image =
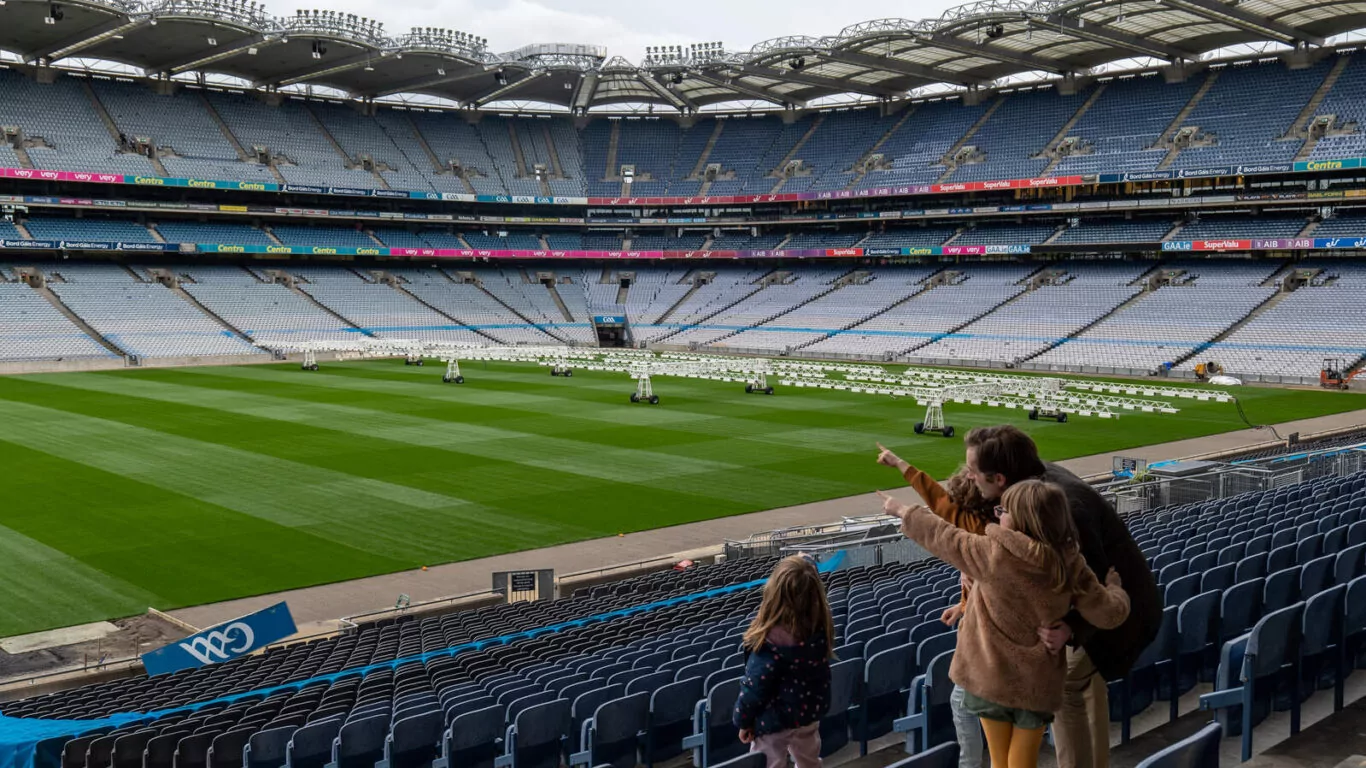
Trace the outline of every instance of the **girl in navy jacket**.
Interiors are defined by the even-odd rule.
[[[762,602],[757,615],[742,638],[747,655],[745,675],[732,717],[741,741],[751,745],[751,751],[765,753],[769,768],[785,768],[790,753],[798,768],[820,768],[819,722],[829,709],[830,698],[833,622],[824,587],[812,558],[795,554],[780,561],[764,588]]]

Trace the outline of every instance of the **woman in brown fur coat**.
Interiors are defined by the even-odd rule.
[[[1075,528],[1062,489],[1052,484],[1029,479],[1007,488],[997,509],[998,524],[987,526],[982,536],[954,527],[923,506],[906,506],[884,494],[884,512],[901,518],[907,536],[976,582],[958,632],[957,648],[950,670],[951,680],[965,690],[965,708],[981,718],[993,764],[998,768],[1035,768],[1044,730],[1062,704],[1065,658],[1046,649],[1037,629],[1057,621],[1074,608],[1092,625],[1107,629],[1120,625],[1128,615],[1129,602],[1113,569],[1102,586],[1079,553]]]

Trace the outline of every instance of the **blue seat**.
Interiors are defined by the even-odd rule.
[[[1207,551],[1192,557],[1189,562],[1187,572],[1189,574],[1200,574],[1218,565],[1219,552],[1215,551]]]
[[[1344,626],[1343,630],[1345,658],[1344,663],[1347,669],[1366,669],[1366,576],[1361,576],[1348,583],[1345,599]]]
[[[1252,729],[1271,709],[1279,685],[1288,679],[1290,685],[1291,733],[1297,733],[1299,726],[1299,650],[1304,604],[1296,603],[1292,606],[1266,614],[1249,633],[1226,643],[1222,652],[1214,692],[1200,696],[1201,709],[1215,711],[1225,733],[1242,736],[1242,761],[1251,759],[1253,742]]]
[[[1167,584],[1164,591],[1164,606],[1180,606],[1191,598],[1199,594],[1203,573],[1193,573],[1181,577]]]
[[[212,742],[219,734],[215,729],[205,733],[198,733],[181,739],[177,744],[172,763],[173,768],[207,768],[207,754]]]
[[[1188,599],[1178,607],[1177,620],[1177,647],[1173,659],[1173,677],[1177,683],[1176,694],[1170,698],[1170,716],[1173,721],[1179,716],[1179,696],[1194,687],[1197,682],[1212,677],[1216,664],[1219,645],[1219,610],[1222,593],[1208,592]]]
[[[214,738],[205,757],[208,768],[242,768],[244,750],[251,736],[255,732],[253,728],[243,728],[239,726],[233,730],[228,731]],[[138,737],[143,734],[134,733],[119,737],[114,746],[117,750],[117,741]],[[109,762],[104,765],[110,766]]]
[[[1222,592],[1235,584],[1236,564],[1232,563],[1218,565],[1204,572],[1200,586],[1200,592],[1218,591]]]
[[[1262,554],[1268,554],[1272,548],[1272,535],[1256,535],[1246,543],[1245,557],[1250,557]]]
[[[888,768],[954,768],[958,765],[959,757],[959,747],[957,742],[949,742],[940,745],[930,750],[899,761],[886,767]]]
[[[852,714],[852,735],[860,744],[860,754],[865,756],[868,741],[891,732],[895,719],[901,715],[909,685],[910,672],[914,664],[914,647],[908,644],[880,652],[866,660],[862,686],[862,699]]]
[[[694,749],[694,764],[704,768],[743,754],[749,748],[739,741],[737,730],[732,723],[732,713],[739,694],[741,683],[740,678],[733,678],[719,683],[709,690],[705,698],[696,703],[693,718],[693,732],[683,740],[684,749]]]
[[[1237,563],[1235,571],[1235,583],[1239,583],[1257,578],[1264,578],[1267,574],[1267,562],[1269,555],[1265,553],[1251,553]]]
[[[948,675],[954,652],[950,650],[935,656],[926,666],[926,671],[913,681],[907,702],[907,716],[894,720],[894,731],[906,734],[906,750],[910,753],[918,753],[956,738],[950,704],[953,684]]]
[[[858,657],[867,658],[888,649],[907,644],[909,640],[910,631],[902,630],[894,632],[888,632],[868,640]],[[842,659],[846,657],[836,656]]]
[[[827,757],[837,751],[849,742],[849,713],[860,692],[861,679],[864,666],[862,659],[851,659],[837,662],[831,665],[831,685],[830,704],[826,714],[820,722],[821,756]]]
[[[674,681],[675,673],[667,671],[646,674],[637,678],[626,684],[625,692],[628,696],[637,693],[651,694],[660,687]]]
[[[1221,643],[1250,631],[1262,614],[1262,608],[1265,589],[1265,579],[1258,578],[1236,584],[1224,591],[1221,603]]]
[[[692,677],[699,677],[704,678],[709,675],[720,670],[722,663],[720,659],[706,659],[684,667],[674,673],[673,681],[679,681],[688,679]]]
[[[344,724],[333,744],[332,758],[325,768],[372,768],[383,756],[386,739],[389,732],[390,718],[389,714],[373,714],[349,721]]]
[[[1335,555],[1326,555],[1304,562],[1301,572],[1300,585],[1300,597],[1306,600],[1334,583],[1334,575]]]
[[[1338,584],[1347,584],[1359,576],[1366,575],[1366,544],[1360,544],[1344,548],[1335,556],[1334,567],[1334,581]]]
[[[453,720],[443,734],[441,755],[433,761],[432,768],[493,768],[494,763],[501,750],[505,724],[503,707],[492,705],[482,709],[463,713]]]
[[[1318,593],[1306,600],[1301,629],[1300,662],[1302,674],[1301,689],[1306,692],[1329,688],[1334,688],[1334,712],[1342,708],[1347,672],[1344,655],[1346,604],[1347,586],[1338,585]]]
[[[298,728],[294,726],[285,726],[260,731],[252,735],[244,748],[242,762],[243,768],[280,768],[285,764],[286,752],[290,738]]]
[[[1350,525],[1347,536],[1346,546],[1354,546],[1358,544],[1366,544],[1366,520],[1361,520]]]
[[[1140,762],[1136,768],[1219,768],[1220,743],[1222,736],[1222,727],[1216,722],[1209,724],[1193,735],[1162,749]]]
[[[1297,566],[1279,571],[1273,571],[1266,579],[1263,601],[1263,609],[1265,613],[1271,613],[1287,607],[1299,601],[1300,597],[1299,593],[1301,568]]]
[[[607,701],[598,706],[592,715],[583,722],[580,734],[580,751],[572,755],[569,762],[569,766],[610,766],[614,768],[634,768],[637,764],[641,735],[647,730],[649,719],[650,694],[642,692]]]
[[[514,722],[518,714],[528,708],[560,698],[556,693],[548,691],[543,691],[521,696],[505,704],[504,708],[504,721],[508,723]]]
[[[699,676],[663,685],[652,694],[650,702],[650,719],[643,752],[643,761],[646,766],[671,759],[683,753],[683,740],[691,731],[693,713],[696,705],[703,697],[703,679]]]
[[[343,724],[340,716],[328,719],[310,723],[299,729],[292,735],[286,750],[286,765],[290,768],[322,768],[331,757],[332,744]]]
[[[384,744],[383,758],[374,764],[374,768],[429,768],[440,753],[440,748],[445,725],[443,714],[439,709],[406,717],[395,722]]]
[[[1268,557],[1267,566],[1268,573],[1273,573],[1290,568],[1301,562],[1297,556],[1298,545],[1293,543],[1273,549]]]
[[[563,699],[558,699],[523,710],[506,730],[504,740],[504,754],[495,758],[495,768],[556,768],[560,765],[563,740],[570,735],[570,701]]]
[[[1163,586],[1168,585],[1179,579],[1188,575],[1188,563],[1183,560],[1178,560],[1162,567],[1158,572],[1158,585]]]
[[[1163,617],[1156,637],[1140,655],[1126,677],[1109,684],[1110,720],[1120,722],[1122,743],[1127,743],[1131,736],[1132,717],[1152,704],[1156,697],[1164,667],[1169,667],[1176,652],[1178,607],[1168,607],[1163,610]]]

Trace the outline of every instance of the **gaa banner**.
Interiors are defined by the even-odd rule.
[[[263,610],[211,628],[143,655],[141,658],[148,676],[154,676],[232,660],[295,634],[298,630],[284,601]]]

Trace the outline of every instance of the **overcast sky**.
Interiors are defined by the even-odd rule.
[[[828,35],[856,22],[889,17],[921,18],[939,15],[943,10],[966,0],[906,0],[893,4],[871,0],[667,0],[395,0],[382,3],[371,0],[266,0],[267,7],[277,16],[292,16],[299,7],[327,9],[356,13],[384,23],[388,34],[396,36],[415,26],[434,26],[454,29],[487,38],[494,52],[506,52],[530,43],[564,42],[607,45],[609,55],[619,55],[638,62],[646,46],[721,41],[728,50],[745,50],[758,41],[786,35]]]

